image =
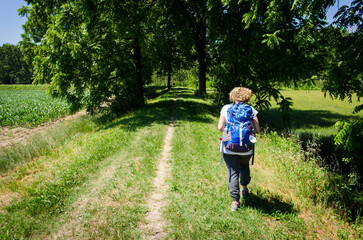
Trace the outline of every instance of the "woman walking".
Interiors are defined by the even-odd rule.
[[[237,211],[240,206],[240,196],[245,199],[248,195],[249,191],[247,185],[251,182],[249,162],[254,150],[252,145],[246,144],[238,144],[244,148],[235,151],[223,144],[221,150],[228,169],[228,185],[229,193],[233,200],[231,206],[231,211]],[[233,124],[233,111],[238,108],[240,112],[237,114],[247,115],[251,122],[256,133],[260,133],[260,128],[256,110],[247,104],[252,95],[252,91],[249,88],[237,87],[230,92],[230,98],[231,104],[224,105],[221,111],[218,126],[219,131],[223,132],[228,124]],[[241,184],[241,195],[240,192],[240,188],[239,184]]]

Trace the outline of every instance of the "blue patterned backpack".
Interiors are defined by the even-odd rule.
[[[222,141],[226,149],[236,152],[246,152],[250,151],[253,147],[255,140],[254,134],[255,132],[252,122],[253,118],[253,112],[252,107],[246,104],[242,103],[233,104],[228,110],[227,113],[226,125],[225,129],[223,133],[223,137]]]

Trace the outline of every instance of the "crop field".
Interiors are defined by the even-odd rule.
[[[6,126],[10,127],[19,126],[34,126],[51,120],[56,119],[69,113],[69,105],[64,101],[50,97],[44,90],[31,90],[31,88],[26,89],[22,88],[18,90],[0,88],[0,126],[4,127]]]

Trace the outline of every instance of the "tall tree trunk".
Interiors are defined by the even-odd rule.
[[[136,93],[136,105],[139,106],[143,106],[144,104],[143,82],[142,71],[142,61],[141,50],[138,38],[136,37],[134,41],[134,47],[133,45],[134,51],[134,61],[136,69],[137,76],[135,89]]]
[[[172,90],[171,89],[171,79],[172,65],[171,61],[169,61],[168,66],[168,74],[167,83],[168,91]]]
[[[206,27],[205,23],[198,23],[197,25],[196,40],[196,50],[198,54],[198,60],[199,80],[199,94],[206,94]]]
[[[171,75],[172,71],[173,57],[173,48],[172,43],[170,37],[167,42],[167,46],[168,46],[167,52],[169,52],[169,53],[167,57],[167,65],[168,63],[167,69],[168,73],[167,82],[167,87],[169,92],[171,89]]]

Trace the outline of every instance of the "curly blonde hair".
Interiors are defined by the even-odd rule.
[[[249,88],[240,87],[236,87],[230,92],[229,97],[230,95],[230,101],[233,103],[235,103],[235,101],[241,101],[245,103],[247,103],[250,99],[252,95],[252,90],[248,89]]]

